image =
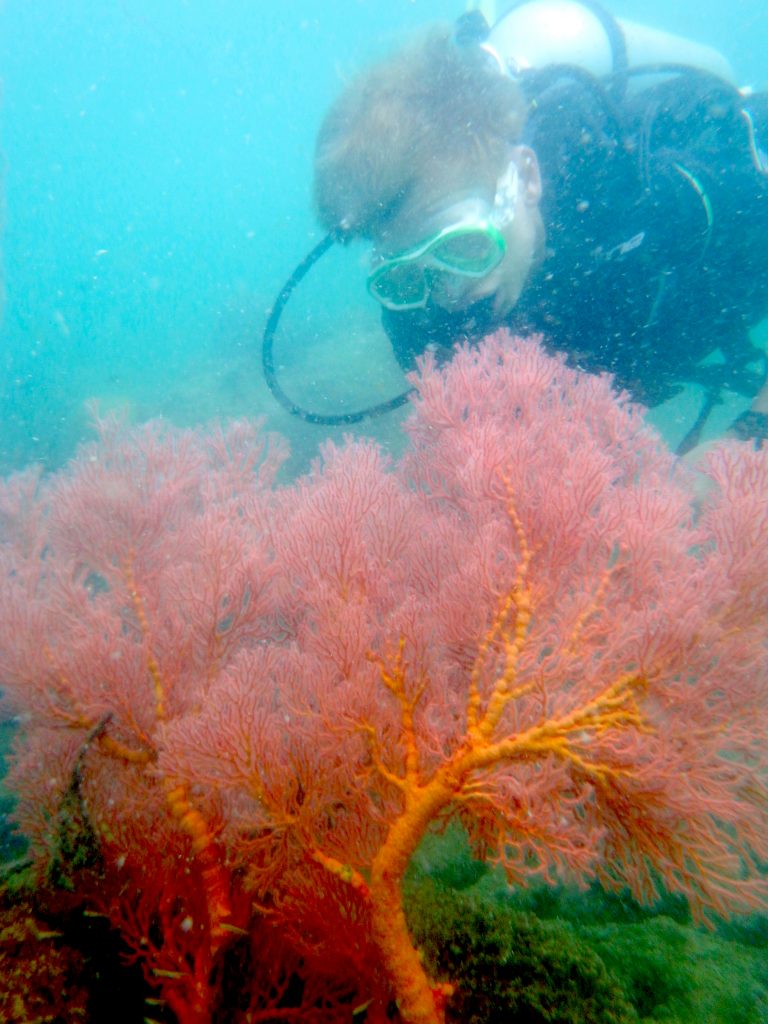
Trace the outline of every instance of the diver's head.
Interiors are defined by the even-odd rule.
[[[519,143],[526,109],[518,86],[479,45],[457,46],[450,29],[438,28],[354,79],[329,111],[319,134],[315,162],[315,201],[323,225],[341,235],[369,237],[375,244],[368,290],[389,309],[414,308],[433,302],[450,310],[492,295],[499,318],[516,302],[544,235],[538,210],[541,187],[535,153]]]
[[[369,292],[385,307],[393,311],[423,308],[432,303],[450,312],[493,296],[493,313],[500,320],[517,301],[538,251],[543,235],[538,207],[541,189],[536,156],[525,146],[510,147],[508,161],[492,192],[480,187],[468,188],[463,194],[437,197],[426,203],[419,197],[406,202],[396,215],[373,234],[374,248],[368,283]]]

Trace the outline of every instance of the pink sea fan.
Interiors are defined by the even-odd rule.
[[[395,466],[370,442],[327,445],[309,475],[281,488],[274,481],[284,449],[245,423],[212,432],[104,426],[101,438],[53,478],[10,481],[0,497],[0,681],[26,718],[11,778],[21,797],[18,812],[42,869],[61,853],[59,810],[75,793],[106,856],[137,865],[154,835],[187,860],[178,876],[155,855],[152,870],[169,872],[155,888],[183,908],[185,884],[196,884],[195,915],[205,915],[205,970],[224,954],[235,930],[259,928],[241,909],[251,899],[304,961],[351,965],[361,1002],[377,1020],[394,992],[404,1019],[419,1024],[439,1022],[447,991],[427,979],[406,929],[399,882],[426,831],[456,815],[463,821],[479,854],[499,859],[512,880],[595,877],[652,900],[660,883],[687,894],[697,915],[762,905],[767,892],[756,863],[768,856],[764,739],[768,704],[768,514],[768,455],[734,443],[712,455],[706,469],[714,483],[703,503],[695,500],[691,480],[626,396],[615,396],[609,380],[576,373],[536,345],[501,333],[438,368],[428,356],[417,375],[408,454]],[[176,1006],[194,990],[201,1021],[215,997],[201,966],[191,979],[168,981]],[[142,954],[164,966],[162,946]],[[178,919],[167,919],[178,946]]]

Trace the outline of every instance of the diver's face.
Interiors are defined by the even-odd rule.
[[[516,147],[502,175],[489,186],[463,189],[463,197],[448,203],[432,195],[429,202],[411,204],[375,241],[374,257],[368,283],[370,292],[383,306],[395,310],[422,308],[431,303],[453,313],[493,295],[494,315],[500,320],[516,305],[535,260],[543,233],[538,206],[542,190],[535,155],[526,147]]]

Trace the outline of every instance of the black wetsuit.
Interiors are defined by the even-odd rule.
[[[542,213],[546,232],[546,253],[505,324],[517,332],[542,332],[547,346],[567,353],[571,362],[589,371],[608,371],[638,399],[652,406],[673,395],[685,382],[701,381],[713,395],[723,387],[752,396],[765,378],[765,360],[749,339],[749,329],[768,314],[768,175],[760,166],[761,146],[768,149],[768,94],[745,100],[728,84],[709,74],[684,69],[635,93],[622,82],[622,96],[576,69],[551,68],[529,74],[526,86],[532,105],[524,141],[537,152],[543,179]],[[401,365],[408,368],[428,344],[446,348],[461,340],[477,340],[496,326],[489,299],[453,315],[436,306],[402,313],[384,310],[384,325]],[[701,367],[699,362],[719,349],[714,365]]]

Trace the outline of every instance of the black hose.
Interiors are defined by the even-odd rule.
[[[274,337],[286,304],[295,289],[314,265],[331,247],[339,237],[332,232],[324,237],[307,255],[295,269],[282,288],[269,314],[262,341],[262,364],[265,380],[273,396],[290,414],[312,424],[327,426],[349,425],[387,413],[405,404],[412,392],[412,388],[384,402],[353,412],[341,414],[320,414],[304,409],[288,397],[277,380],[273,352]]]

